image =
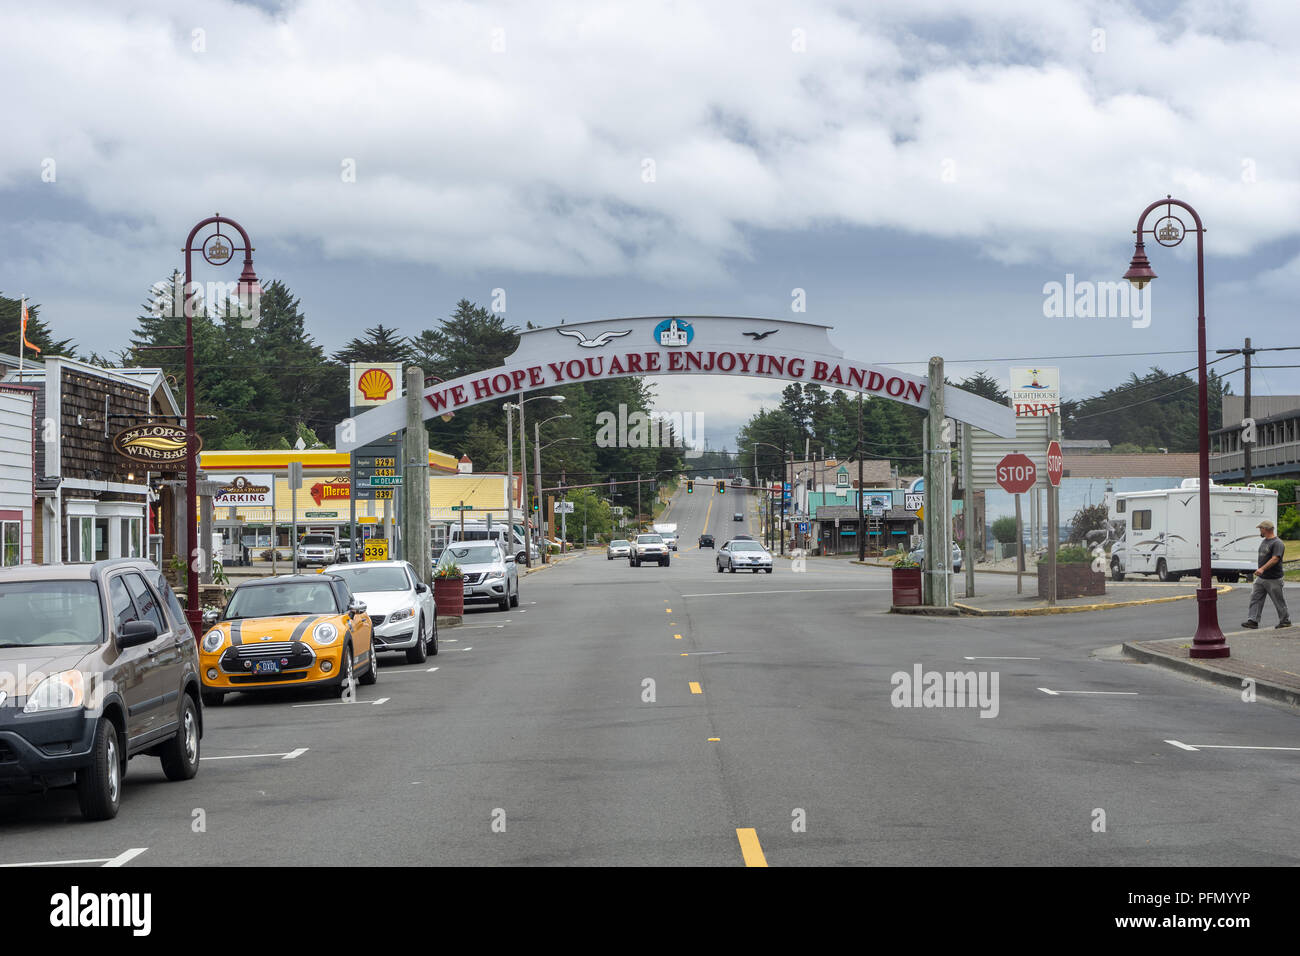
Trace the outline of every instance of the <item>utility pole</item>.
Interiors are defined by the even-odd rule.
[[[637,530],[640,531],[641,525],[641,475],[638,471],[637,476],[637,503],[636,526]]]
[[[786,470],[786,440],[783,436],[781,451],[781,463],[779,487],[780,503],[780,554],[784,557],[785,551],[785,492]]]
[[[1242,353],[1244,360],[1244,395],[1243,418],[1251,419],[1251,358],[1254,353],[1250,338],[1246,336]],[[1242,442],[1244,482],[1250,483],[1252,475],[1251,450],[1249,443]]]
[[[543,504],[541,485],[540,452],[540,422],[535,422],[534,449],[534,478],[535,482],[538,513],[538,522],[539,532],[542,528]],[[539,536],[539,550],[542,563],[549,563],[549,549],[544,534]]]
[[[866,541],[864,524],[865,516],[862,491],[863,479],[863,450],[862,393],[858,392],[858,439],[856,456],[858,460],[858,509],[859,513],[858,530],[859,545],[858,549],[860,562],[865,560]],[[893,499],[891,494],[891,505]]]

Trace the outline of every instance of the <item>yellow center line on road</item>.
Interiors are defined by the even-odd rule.
[[[768,867],[767,862],[756,834],[756,830],[752,828],[737,828],[736,832],[746,867]]]
[[[693,695],[697,695],[702,694],[702,690],[701,686],[699,682],[689,682],[690,691]]]

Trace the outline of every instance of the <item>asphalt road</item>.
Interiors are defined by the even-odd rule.
[[[1136,634],[1154,638],[1187,633],[1195,608],[1185,602],[1095,614],[1013,619],[939,619],[890,616],[888,571],[814,558],[801,573],[779,559],[774,574],[716,574],[713,551],[695,547],[705,526],[722,542],[756,520],[731,521],[745,496],[698,485],[695,495],[678,494],[665,519],[679,523],[682,545],[666,569],[583,555],[524,578],[520,608],[471,610],[462,628],[443,630],[443,652],[419,667],[386,657],[377,686],[361,688],[360,703],[338,704],[325,697],[236,695],[207,711],[201,772],[188,783],[167,783],[153,758],[132,760],[116,821],[82,824],[72,792],[0,801],[0,863],[113,860],[134,865],[274,864],[605,865],[786,865],[894,864],[1293,865],[1300,860],[1300,751],[1180,748],[1167,740],[1204,747],[1300,747],[1296,712],[1267,702],[1246,703],[1228,689],[1095,652]],[[922,671],[997,673],[996,717],[981,717],[979,707],[895,707],[892,678]],[[1224,600],[1224,623],[1245,607],[1243,594]]]

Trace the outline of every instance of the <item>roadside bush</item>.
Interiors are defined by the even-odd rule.
[[[1004,544],[1016,541],[1016,522],[1014,517],[1009,516],[1005,516],[994,521],[991,528],[992,534],[995,540]]]
[[[1057,556],[1057,564],[1090,564],[1093,559],[1091,554],[1085,547],[1079,546],[1068,546],[1058,549]]]
[[[1069,543],[1079,543],[1085,541],[1087,534],[1093,531],[1107,529],[1108,511],[1104,503],[1084,507],[1075,513],[1071,520],[1071,528],[1069,536]]]

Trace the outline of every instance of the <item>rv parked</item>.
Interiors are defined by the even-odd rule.
[[[1112,547],[1110,563],[1112,580],[1121,581],[1129,574],[1155,575],[1160,581],[1177,581],[1180,577],[1200,574],[1200,499],[1198,479],[1185,479],[1178,488],[1114,494],[1109,510],[1109,519],[1122,533]],[[1220,582],[1231,583],[1250,576],[1256,567],[1259,544],[1258,523],[1264,519],[1277,523],[1277,492],[1258,485],[1240,486],[1221,486],[1210,481],[1211,571]]]

